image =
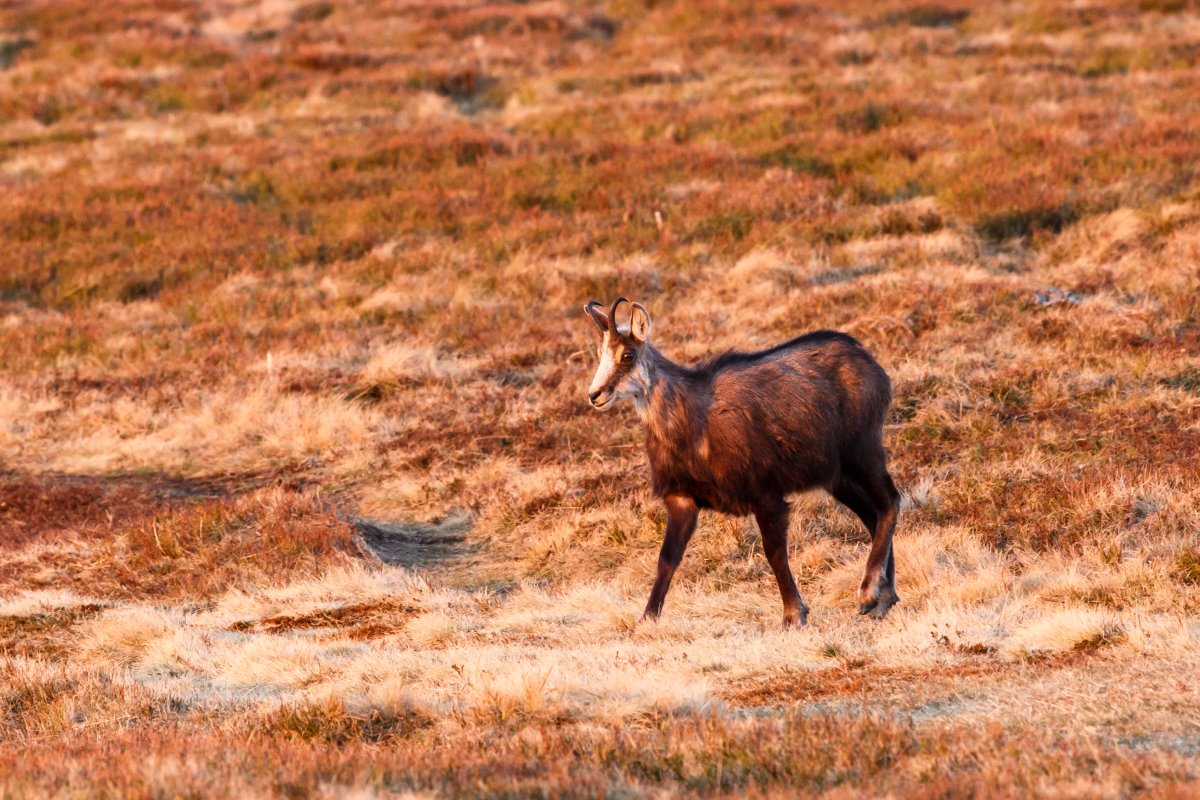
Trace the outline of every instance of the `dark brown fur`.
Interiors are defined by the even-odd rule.
[[[754,513],[762,532],[766,554],[778,581],[785,608],[785,624],[804,623],[808,610],[798,594],[787,560],[788,494],[822,487],[859,517],[872,537],[872,546],[859,596],[860,613],[881,617],[897,602],[891,544],[900,499],[886,467],[881,428],[892,397],[888,375],[856,339],[842,333],[819,330],[759,353],[728,353],[690,369],[670,362],[648,343],[625,332],[612,331],[611,345],[636,350],[636,365],[624,364],[612,386],[640,369],[646,377],[644,393],[635,395],[644,418],[654,494],[666,502],[668,521],[656,581],[644,615],[658,617],[670,582],[695,527],[698,511],[705,508],[736,515]]]

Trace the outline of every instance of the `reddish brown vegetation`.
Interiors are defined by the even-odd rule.
[[[169,485],[182,486],[184,494],[200,491],[203,484],[189,486],[186,482],[127,484],[120,480],[107,487],[102,481],[56,483],[55,478],[24,478],[4,486],[5,494],[13,500],[8,512],[19,521],[8,544],[15,556],[0,565],[0,585],[12,589],[66,589],[85,596],[103,598],[208,597],[235,587],[286,576],[308,574],[361,551],[350,525],[316,495],[280,490],[261,490],[231,499],[168,497]]]

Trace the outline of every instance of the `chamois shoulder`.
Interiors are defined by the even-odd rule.
[[[698,365],[697,370],[712,373],[751,365],[788,352],[818,349],[826,345],[835,344],[850,346],[862,350],[863,346],[858,340],[847,334],[837,331],[823,329],[810,332],[765,350],[753,352],[728,351]]]

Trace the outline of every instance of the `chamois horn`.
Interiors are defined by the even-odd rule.
[[[624,296],[617,298],[613,303],[609,312],[610,328],[615,333],[618,329],[616,315],[617,310],[622,303],[630,303]]]
[[[592,313],[594,308],[599,307],[602,311],[603,307],[602,304],[595,300],[591,300],[586,304],[585,309],[591,318],[600,326],[599,318]],[[606,330],[611,330],[610,320],[606,320],[605,324],[601,325],[602,328]]]

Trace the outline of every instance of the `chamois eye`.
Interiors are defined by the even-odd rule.
[[[621,361],[627,363],[633,361],[634,357],[634,353],[631,351],[625,351],[622,356]]]

